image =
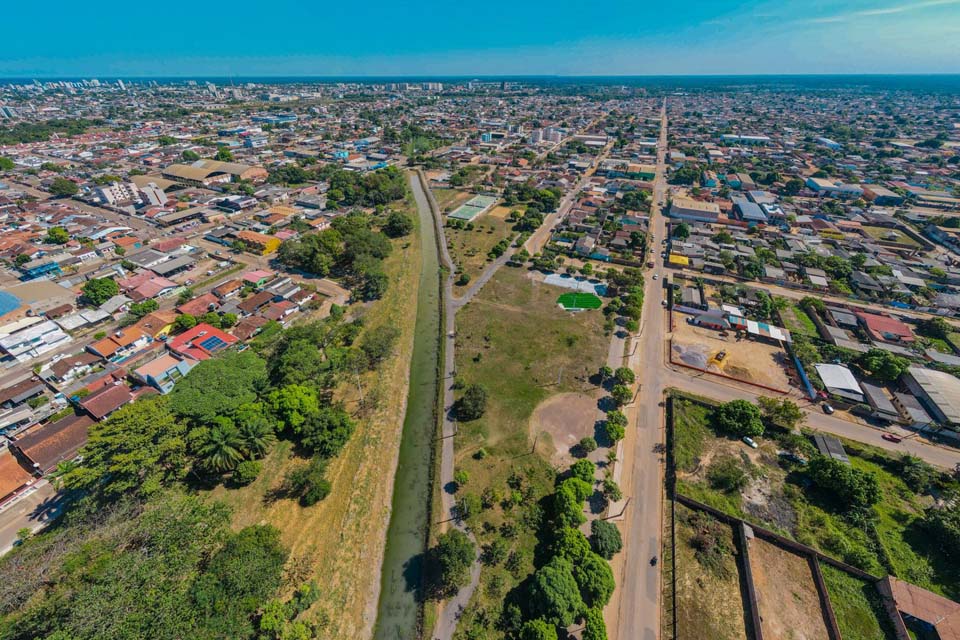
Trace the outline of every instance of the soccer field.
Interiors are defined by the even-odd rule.
[[[596,294],[580,292],[563,293],[557,300],[557,303],[568,310],[591,309],[599,309],[602,305],[602,300]]]

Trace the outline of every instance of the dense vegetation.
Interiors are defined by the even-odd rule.
[[[67,136],[73,136],[85,133],[88,128],[102,124],[102,121],[79,119],[54,119],[40,122],[26,122],[18,123],[0,130],[0,145],[15,145],[23,143],[27,143],[47,141],[55,134]]]
[[[227,352],[197,365],[168,396],[148,396],[122,408],[105,421],[92,425],[81,463],[65,463],[58,472],[73,497],[62,520],[3,559],[0,569],[19,578],[0,585],[0,638],[118,638],[314,638],[317,631],[297,617],[319,597],[311,583],[301,585],[290,601],[277,600],[288,555],[273,527],[258,525],[230,532],[230,511],[220,503],[200,499],[195,492],[222,483],[235,487],[254,481],[277,438],[291,440],[304,462],[292,468],[279,491],[267,499],[293,498],[306,507],[324,499],[332,487],[324,475],[327,461],[338,454],[353,432],[354,418],[331,399],[332,390],[346,374],[377,367],[392,353],[397,336],[395,328],[364,328],[361,321],[345,322],[338,308],[329,319],[283,330],[269,325],[249,350]]]

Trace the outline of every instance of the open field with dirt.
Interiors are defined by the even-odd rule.
[[[674,361],[726,375],[746,381],[758,383],[784,390],[789,389],[789,378],[785,369],[789,366],[787,354],[780,348],[760,341],[743,338],[738,341],[735,331],[728,331],[726,337],[720,336],[720,332],[709,328],[695,326],[688,323],[686,314],[674,313],[673,354]],[[721,351],[727,354],[721,359],[716,358]]]
[[[359,415],[358,388],[353,380],[337,389],[335,394],[355,415],[357,424],[355,432],[339,456],[330,461],[326,476],[333,483],[330,496],[315,506],[303,508],[293,499],[272,499],[272,493],[280,487],[287,472],[308,462],[294,454],[289,443],[281,442],[263,462],[263,472],[252,485],[237,489],[216,488],[209,495],[230,505],[234,511],[233,528],[268,522],[280,529],[283,543],[291,549],[289,564],[299,578],[290,581],[292,586],[314,579],[324,596],[306,615],[315,620],[329,620],[325,632],[329,638],[369,637],[376,613],[376,599],[392,495],[393,475],[404,417],[415,320],[421,256],[419,237],[414,234],[394,242],[394,251],[383,263],[391,284],[382,300],[359,310],[369,327],[392,325],[401,330],[395,354],[380,370],[362,375],[363,394],[368,410]]]
[[[748,636],[740,576],[736,563],[732,528],[708,518],[709,522],[703,520],[702,515],[678,505],[676,509],[676,563],[677,637],[719,640],[746,640]],[[699,534],[694,524],[712,527],[721,552],[712,558],[701,554],[696,547]]]
[[[603,394],[599,392],[591,393],[566,393],[552,396],[539,405],[534,411],[530,421],[530,434],[533,439],[540,435],[546,435],[555,450],[549,458],[554,465],[563,467],[572,464],[576,459],[571,452],[571,448],[578,444],[581,439],[588,436],[597,438],[596,422],[598,407],[598,401]]]
[[[449,252],[454,263],[458,269],[458,273],[467,274],[471,280],[477,278],[492,260],[489,252],[501,241],[509,238],[513,233],[511,229],[512,225],[502,217],[492,215],[493,212],[488,212],[475,219],[471,224],[471,228],[456,228],[448,226],[444,230],[444,234],[447,239]],[[469,283],[461,285],[455,280],[454,294],[459,295],[469,287]]]
[[[764,637],[788,640],[830,640],[810,566],[807,559],[783,549],[769,542],[757,538],[748,541],[750,562]]]
[[[456,189],[446,188],[434,188],[432,192],[441,210],[444,214],[454,211],[459,206],[473,197],[473,193]]]
[[[848,507],[813,484],[804,465],[779,456],[780,451],[790,451],[808,460],[818,454],[810,438],[769,430],[764,436],[754,438],[760,447],[754,451],[738,439],[717,433],[712,426],[710,408],[686,398],[674,398],[674,455],[677,477],[677,492],[733,515],[770,529],[879,577],[889,573],[947,597],[960,597],[960,570],[921,526],[925,508],[934,503],[931,494],[913,489],[905,482],[901,461],[873,448],[848,441],[842,441],[854,469],[875,475],[880,489],[880,501],[869,510],[869,527],[847,518]],[[937,481],[945,487],[957,487],[957,482],[941,475]]]
[[[481,545],[505,540],[514,562],[483,567],[479,586],[461,620],[456,637],[468,637],[474,620],[496,618],[504,605],[504,596],[531,572],[537,542],[535,513],[540,511],[539,499],[553,490],[554,473],[552,438],[541,438],[534,451],[530,420],[538,407],[547,407],[540,413],[555,414],[549,399],[594,394],[596,388],[587,380],[605,362],[609,340],[603,333],[603,315],[598,311],[569,314],[556,305],[557,288],[531,281],[521,268],[503,267],[470,303],[459,311],[456,321],[456,376],[465,384],[480,384],[487,392],[486,410],[481,418],[458,424],[455,468],[466,473],[469,480],[457,492],[458,499],[479,498],[483,508],[466,519]],[[592,430],[596,417],[595,400],[590,400],[590,411],[585,400],[572,420],[585,422],[575,429]],[[501,632],[491,632],[489,625],[483,625],[488,638],[501,638]],[[512,528],[509,538],[500,535],[502,525]]]

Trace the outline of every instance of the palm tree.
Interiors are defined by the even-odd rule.
[[[242,451],[244,442],[240,432],[231,420],[227,418],[219,417],[214,419],[214,425],[209,431],[204,442],[199,449],[205,467],[218,472],[233,470],[244,458]]]
[[[241,447],[244,454],[250,458],[259,458],[264,456],[276,440],[274,429],[268,421],[261,416],[241,423],[239,427],[239,433],[242,444]]]

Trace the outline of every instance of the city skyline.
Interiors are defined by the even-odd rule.
[[[158,19],[151,9],[110,2],[102,3],[96,21],[79,15],[55,22],[43,19],[34,4],[8,8],[9,22],[19,27],[9,37],[6,53],[0,55],[0,77],[136,76],[140,77],[223,76],[557,75],[561,76],[632,75],[923,74],[960,72],[960,0],[926,0],[899,3],[870,0],[843,3],[832,0],[799,3],[752,2],[721,6],[702,0],[687,3],[682,13],[667,6],[614,3],[597,15],[571,2],[510,4],[497,0],[475,7],[422,4],[416,9],[377,2],[368,4],[365,17],[344,6],[327,7],[314,15],[286,0],[273,3],[269,14],[251,13],[242,1],[230,13],[189,16],[189,27],[167,29],[152,37],[145,27]]]

